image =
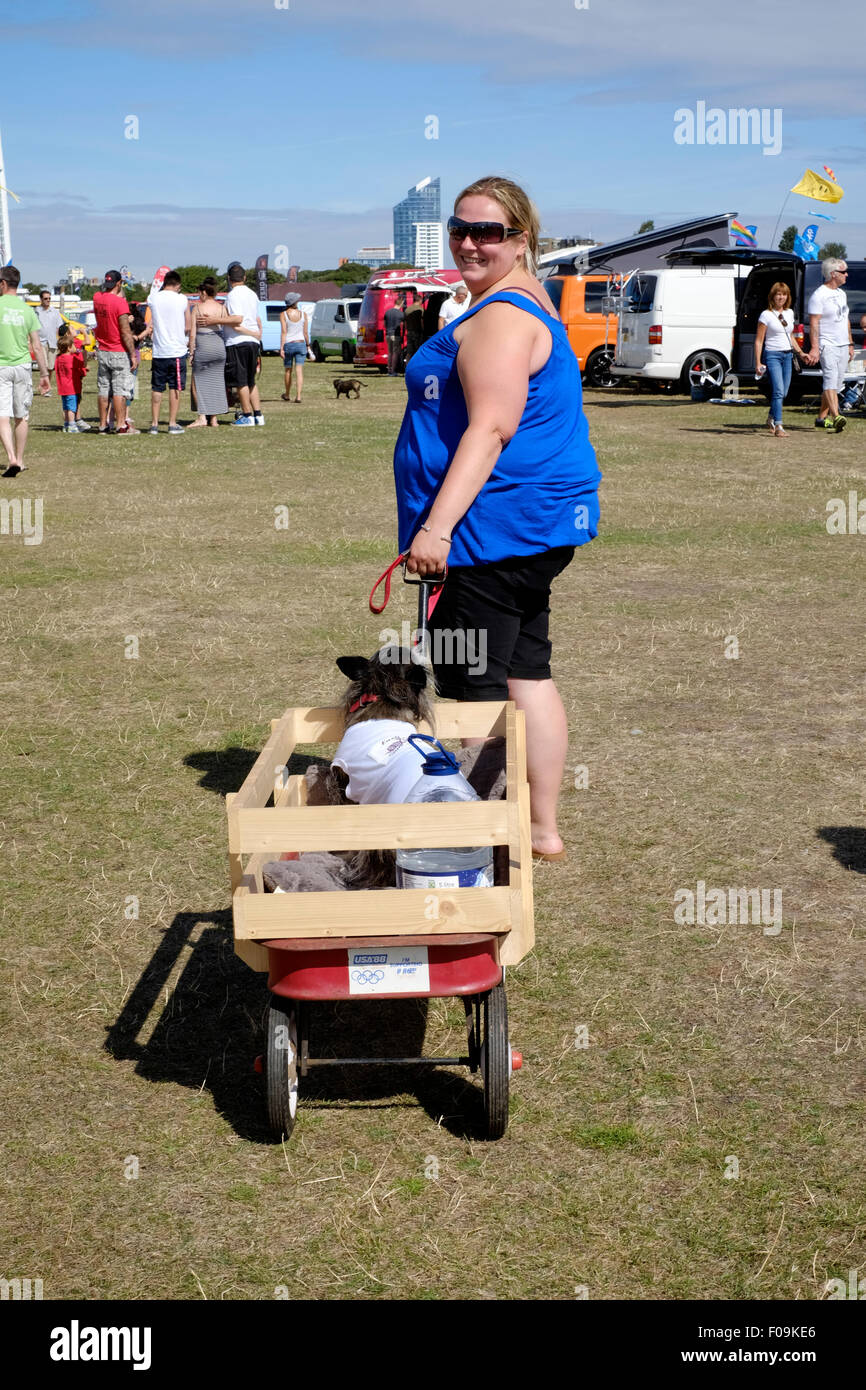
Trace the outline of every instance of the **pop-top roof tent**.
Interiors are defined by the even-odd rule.
[[[367,288],[382,289],[407,289],[411,288],[436,289],[451,289],[454,283],[462,278],[456,269],[443,269],[431,271],[419,269],[396,269],[389,271],[373,271],[367,284]]]
[[[731,212],[674,224],[625,239],[577,251],[543,267],[544,276],[599,272],[631,272],[637,267],[644,271],[665,267],[667,253],[687,247],[720,247],[726,249],[731,247],[730,222],[738,214]]]

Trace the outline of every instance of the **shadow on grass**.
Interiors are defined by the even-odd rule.
[[[137,1074],[150,1081],[184,1086],[200,1094],[209,1091],[216,1107],[240,1137],[258,1143],[274,1142],[267,1122],[264,1079],[253,1070],[256,1056],[266,1052],[265,1026],[269,999],[265,976],[252,972],[233,952],[230,910],[207,913],[179,912],[165,933],[106,1038],[105,1049],[118,1060],[135,1060]],[[390,1108],[411,1091],[433,1120],[455,1134],[478,1139],[484,1134],[481,1090],[460,1074],[429,1068],[352,1066],[315,1069],[301,1082],[301,1107],[330,1109],[343,1103],[386,1102],[369,1108]],[[318,1002],[311,1005],[310,1050],[314,1056],[408,1056],[422,1053],[427,1021],[427,1000]],[[149,1037],[147,1027],[177,969],[181,971]]]
[[[203,750],[187,755],[183,760],[183,764],[204,774],[199,779],[199,785],[224,797],[227,793],[238,791],[249,773],[258,756],[258,752],[238,746],[215,750]],[[287,764],[289,775],[302,774],[312,765],[330,767],[330,760],[319,756],[294,753]]]
[[[833,856],[839,864],[847,870],[866,874],[866,830],[862,827],[844,826],[842,827],[820,827],[816,833],[819,837],[833,846]]]

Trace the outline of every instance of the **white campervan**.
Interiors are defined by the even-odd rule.
[[[617,307],[619,313],[616,355],[611,371],[613,375],[677,382],[695,398],[720,394],[728,372],[754,380],[754,343],[759,315],[766,307],[770,286],[779,280],[789,286],[796,319],[802,298],[803,261],[790,253],[749,248],[688,247],[667,253],[665,269],[635,272],[626,281]]]
[[[310,327],[310,341],[316,360],[321,361],[330,353],[341,355],[343,362],[350,364],[354,362],[360,309],[362,298],[322,299],[315,304]]]
[[[681,382],[684,388],[691,386],[710,386],[720,392],[733,358],[733,343],[737,312],[735,284],[743,268],[736,265],[716,266],[685,266],[635,274],[626,285],[618,325],[616,355],[611,374]]]

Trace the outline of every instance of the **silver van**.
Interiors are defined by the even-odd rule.
[[[315,305],[310,328],[310,342],[316,360],[322,360],[329,354],[341,356],[343,362],[350,364],[354,362],[358,329],[358,322],[362,299],[357,298],[319,300]]]

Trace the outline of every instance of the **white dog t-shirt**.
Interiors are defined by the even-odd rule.
[[[418,731],[410,722],[390,720],[372,720],[353,725],[346,731],[331,765],[344,771],[349,777],[347,796],[358,804],[404,803],[412,788],[421,776],[425,755],[408,742],[408,737]]]

